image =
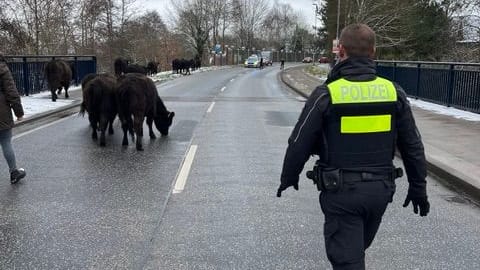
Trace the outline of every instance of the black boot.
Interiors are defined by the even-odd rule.
[[[23,168],[19,168],[12,171],[10,175],[11,177],[11,184],[15,184],[20,180],[26,176],[26,172],[25,171]]]

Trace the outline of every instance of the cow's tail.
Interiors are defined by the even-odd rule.
[[[98,111],[101,109],[101,105],[103,92],[102,86],[97,82],[93,82],[88,86],[87,91],[87,104],[86,104],[88,113],[92,113]]]

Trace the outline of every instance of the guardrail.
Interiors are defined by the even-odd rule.
[[[452,107],[477,113],[480,113],[480,64],[466,63],[432,62],[390,61],[376,61],[378,74],[382,76],[398,83],[406,91],[409,96]]]
[[[62,55],[40,56],[9,56],[5,56],[10,70],[14,78],[17,88],[21,95],[27,95],[25,96],[43,91],[48,90],[48,85],[44,75],[44,66],[50,61],[54,59],[61,59],[73,64],[74,69],[72,81],[74,85],[79,85],[84,76],[90,73],[96,73],[97,60],[95,56],[82,56]]]

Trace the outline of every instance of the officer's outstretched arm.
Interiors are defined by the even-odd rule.
[[[303,169],[305,163],[308,159],[313,150],[321,138],[322,130],[323,117],[330,100],[327,88],[323,86],[319,86],[308,99],[306,103],[291,135],[288,141],[288,147],[285,155],[281,177],[281,183],[277,195],[280,195],[282,191],[291,186],[298,188],[299,175]]]
[[[429,211],[430,206],[427,198],[426,185],[426,174],[427,176],[426,162],[423,144],[421,140],[421,136],[416,126],[414,118],[408,101],[405,93],[397,84],[396,86],[398,91],[397,114],[397,125],[396,125],[398,137],[397,138],[397,146],[400,152],[406,171],[409,184],[408,194],[403,207],[409,206],[408,205],[411,201],[414,208],[414,212],[418,214],[418,208],[420,208],[420,216],[426,216]]]

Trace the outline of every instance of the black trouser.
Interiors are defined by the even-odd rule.
[[[326,250],[327,256],[332,265],[334,270],[360,270],[365,269],[365,251],[371,244],[378,230],[383,215],[389,202],[390,202],[395,191],[395,183],[391,181],[377,181],[373,182],[364,182],[346,183],[342,189],[337,192],[321,192],[320,197],[320,202],[322,210],[325,216],[324,233]]]

